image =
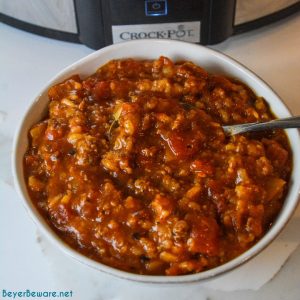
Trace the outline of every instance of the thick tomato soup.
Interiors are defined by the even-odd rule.
[[[221,265],[244,252],[257,242],[268,230],[281,209],[291,169],[291,153],[285,133],[281,130],[252,134],[225,136],[222,125],[271,120],[273,116],[264,99],[255,95],[244,83],[211,73],[188,61],[174,62],[164,56],[156,60],[137,60],[133,59],[113,60],[98,69],[96,73],[87,78],[80,78],[77,74],[48,90],[49,101],[47,117],[31,127],[29,134],[29,146],[24,158],[25,175],[31,199],[51,226],[64,241],[88,257],[110,266],[133,273],[159,275],[175,275],[196,273]]]

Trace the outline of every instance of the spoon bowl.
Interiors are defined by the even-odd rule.
[[[234,135],[248,132],[257,131],[269,130],[281,128],[281,129],[290,128],[300,128],[300,116],[294,116],[296,117],[291,117],[287,118],[277,119],[266,122],[260,122],[250,123],[231,125],[222,126],[223,129],[226,135]]]

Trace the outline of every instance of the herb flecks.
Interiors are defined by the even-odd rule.
[[[120,104],[116,106],[116,109],[114,113],[113,114],[113,121],[110,126],[108,133],[110,134],[112,129],[116,124],[117,126],[117,124],[122,113],[122,104]]]

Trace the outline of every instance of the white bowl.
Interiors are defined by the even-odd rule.
[[[203,67],[209,71],[221,73],[237,78],[251,87],[257,95],[264,97],[277,117],[290,117],[290,112],[282,101],[270,87],[253,73],[234,60],[216,51],[200,46],[183,42],[166,40],[138,40],[109,46],[97,51],[66,68],[46,84],[44,89],[38,94],[25,114],[19,125],[15,136],[13,148],[13,170],[15,186],[19,193],[26,209],[40,230],[60,249],[77,260],[96,269],[124,278],[136,281],[154,283],[185,283],[208,279],[233,269],[255,256],[267,246],[279,233],[287,223],[297,205],[300,185],[300,142],[298,129],[291,129],[287,131],[293,154],[293,168],[289,185],[289,189],[282,210],[271,228],[259,242],[243,254],[223,265],[197,274],[176,276],[159,276],[139,275],[125,272],[105,265],[90,259],[73,249],[60,239],[44,220],[31,201],[27,191],[23,173],[23,157],[28,145],[28,131],[33,124],[41,120],[45,113],[48,104],[47,91],[49,87],[64,80],[74,74],[78,74],[83,78],[95,72],[97,68],[112,59],[125,58],[155,59],[162,55],[169,57],[174,60],[189,60]]]

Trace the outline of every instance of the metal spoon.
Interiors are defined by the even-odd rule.
[[[234,135],[251,131],[257,131],[273,129],[280,128],[300,128],[300,116],[294,116],[296,117],[292,117],[281,119],[276,119],[271,121],[265,122],[260,122],[250,123],[240,124],[234,125],[222,126],[226,135]]]

